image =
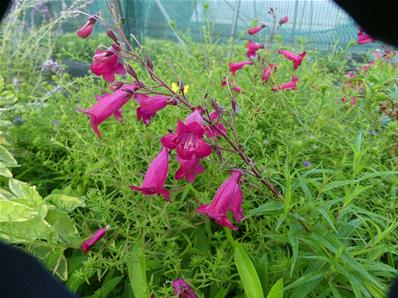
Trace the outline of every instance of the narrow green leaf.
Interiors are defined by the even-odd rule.
[[[236,242],[235,245],[234,256],[234,260],[245,291],[247,297],[254,298],[262,298],[264,297],[260,281],[254,266],[247,253],[244,249],[240,244],[241,243]]]
[[[283,292],[284,288],[283,283],[283,278],[280,278],[272,287],[270,291],[267,296],[267,298],[283,298]]]
[[[136,244],[131,251],[128,263],[128,275],[130,280],[130,284],[134,294],[136,298],[150,298],[150,293],[147,282],[146,277],[146,262],[144,253],[143,246],[139,244]]]

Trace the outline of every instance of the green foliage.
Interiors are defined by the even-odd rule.
[[[161,197],[145,197],[130,190],[127,186],[140,184],[148,164],[159,149],[159,138],[175,126],[175,119],[186,117],[180,110],[169,107],[157,115],[148,128],[135,120],[135,107],[133,101],[124,108],[122,125],[110,118],[99,127],[104,137],[101,141],[94,134],[85,115],[76,112],[76,107],[87,107],[95,103],[95,95],[108,92],[106,85],[92,76],[73,80],[66,76],[57,78],[56,83],[65,88],[65,93],[53,94],[46,103],[23,111],[24,124],[12,126],[12,135],[16,147],[15,156],[21,166],[13,169],[14,177],[37,186],[37,190],[24,187],[18,192],[18,183],[0,193],[5,208],[16,210],[1,216],[14,219],[8,226],[26,234],[24,243],[28,249],[44,259],[49,267],[65,280],[68,287],[82,296],[95,297],[148,297],[152,292],[158,297],[171,297],[173,292],[169,281],[183,276],[193,286],[200,297],[259,297],[268,293],[268,297],[383,297],[397,272],[397,208],[398,172],[396,159],[390,152],[392,136],[398,129],[393,122],[383,123],[377,108],[380,101],[393,98],[398,74],[396,66],[379,61],[365,74],[358,78],[363,84],[362,93],[343,87],[347,61],[341,53],[320,54],[312,52],[306,58],[297,73],[300,78],[298,91],[273,93],[270,86],[290,79],[291,63],[279,57],[279,68],[271,82],[265,85],[253,82],[253,78],[261,69],[248,68],[237,74],[235,80],[243,91],[237,98],[240,109],[237,126],[239,138],[264,172],[283,191],[285,203],[274,200],[273,195],[251,180],[243,185],[245,219],[233,235],[237,243],[234,248],[223,229],[195,212],[200,204],[209,202],[217,188],[228,175],[231,164],[240,166],[240,160],[225,153],[221,162],[215,155],[203,161],[206,171],[191,185],[170,178],[178,167],[172,162],[167,187],[172,190],[172,204],[166,203]],[[201,104],[204,93],[209,93],[226,107],[230,104],[228,91],[218,84],[227,72],[227,63],[244,57],[243,45],[200,45],[186,39],[187,48],[181,48],[170,42],[148,40],[144,48],[154,59],[155,70],[170,83],[181,79],[190,86],[188,96],[196,104]],[[78,250],[78,234],[89,236],[97,227],[111,225],[105,239],[95,246],[90,254],[84,255]],[[70,38],[71,44],[57,52],[61,56],[88,61],[98,40],[92,39],[84,46],[78,45]],[[343,95],[358,95],[358,104],[352,107],[339,101]],[[308,168],[303,165],[305,160],[312,162]],[[16,199],[13,189],[22,195]]]

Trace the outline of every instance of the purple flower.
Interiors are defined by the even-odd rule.
[[[219,224],[234,230],[239,229],[233,225],[230,221],[227,215],[228,211],[231,211],[235,220],[239,222],[243,219],[242,198],[242,193],[240,185],[240,179],[243,174],[241,170],[233,170],[230,176],[218,189],[211,203],[202,205],[196,211],[211,218]]]
[[[92,246],[105,236],[107,229],[105,228],[100,228],[88,239],[84,241],[83,242],[81,246],[82,251],[84,252],[88,252]]]
[[[166,148],[171,149],[176,149],[177,156],[182,159],[189,160],[194,156],[200,159],[206,157],[211,154],[212,150],[210,146],[203,140],[205,130],[200,124],[195,121],[192,122],[187,125],[178,119],[176,133],[170,133],[166,135],[161,138],[161,142]]]
[[[183,278],[179,278],[179,279],[173,281],[172,283],[175,295],[179,297],[180,298],[195,298],[197,297],[194,291],[193,290],[186,282]]]
[[[93,15],[94,16],[90,16],[88,20],[77,32],[77,36],[81,38],[86,38],[90,36],[93,30],[95,24],[97,20],[97,17]]]
[[[93,106],[88,109],[79,109],[79,111],[84,113],[90,116],[90,124],[92,128],[99,138],[101,139],[101,135],[99,131],[98,126],[112,115],[114,115],[117,120],[121,121],[121,110],[122,106],[128,102],[132,96],[132,92],[140,87],[136,85],[132,84],[125,84],[125,85],[111,94],[106,94],[102,96],[97,96],[97,102]]]
[[[102,78],[109,82],[113,82],[115,79],[115,74],[125,75],[126,71],[124,67],[120,62],[120,47],[113,43],[112,47],[106,50],[97,50],[93,58],[93,62],[91,65],[91,70],[95,75],[104,77]]]
[[[204,172],[204,168],[203,167],[200,163],[200,159],[194,156],[189,160],[185,160],[180,158],[177,156],[177,160],[180,165],[180,166],[175,175],[175,179],[177,180],[181,180],[185,178],[189,183],[193,183],[196,179],[196,176]]]
[[[130,186],[131,189],[139,191],[145,195],[153,195],[155,194],[162,195],[165,200],[170,201],[169,197],[170,193],[164,186],[168,174],[169,154],[168,150],[163,146],[160,152],[151,163],[148,168],[145,175],[143,182],[141,186]]]
[[[231,63],[229,65],[229,69],[232,75],[235,75],[236,72],[241,69],[246,65],[251,65],[255,62],[251,61],[241,61],[243,62]]]
[[[135,94],[134,99],[141,105],[137,109],[136,113],[137,115],[137,119],[143,121],[145,125],[149,125],[151,120],[156,114],[156,113],[164,108],[169,104],[174,104],[176,103],[167,96],[161,95],[151,96],[147,96],[144,94]]]
[[[310,167],[311,166],[311,162],[307,160],[303,162],[304,167]]]

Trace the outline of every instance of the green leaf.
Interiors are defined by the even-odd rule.
[[[132,249],[128,261],[128,275],[130,280],[130,284],[134,294],[136,298],[150,298],[150,293],[147,282],[146,277],[146,261],[144,253],[143,245],[137,243]]]
[[[284,209],[284,205],[280,202],[273,200],[271,200],[260,206],[254,209],[248,211],[246,215],[246,218],[249,218],[255,216],[264,214],[270,212],[282,210]]]
[[[264,297],[260,281],[254,266],[247,253],[241,245],[240,243],[236,242],[234,252],[234,260],[245,291],[246,296],[252,298],[262,298]]]
[[[15,179],[10,179],[9,182],[9,189],[14,193],[16,197],[21,198],[22,198],[29,200],[33,205],[38,205],[42,203],[42,198],[36,190],[36,186],[31,186],[28,184]]]
[[[76,207],[84,206],[83,200],[77,197],[68,196],[63,194],[51,194],[44,198],[45,202],[46,201],[69,213],[69,212],[73,211]]]
[[[283,283],[283,278],[280,278],[272,287],[270,291],[267,296],[267,298],[283,298],[283,292],[284,288]]]
[[[1,162],[0,163],[0,175],[5,177],[10,178],[14,176],[12,174],[5,165]]]
[[[49,210],[45,219],[54,229],[57,234],[57,239],[66,241],[72,247],[78,248],[81,242],[81,239],[73,221],[68,214],[63,211],[59,210]]]
[[[96,291],[95,295],[93,296],[104,298],[110,295],[114,290],[123,278],[123,276],[117,276],[103,283],[100,289]]]
[[[12,200],[0,200],[0,222],[22,222],[27,221],[36,217],[40,217],[40,210],[31,207],[17,202]]]
[[[1,160],[8,164],[13,166],[17,165],[17,162],[9,151],[4,147],[0,145],[0,160]]]

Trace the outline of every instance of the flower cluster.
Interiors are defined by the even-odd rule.
[[[272,27],[273,28],[269,35],[270,43],[267,49],[264,44],[258,43],[252,40],[248,40],[245,46],[248,60],[232,63],[229,64],[229,70],[232,77],[234,77],[238,71],[242,69],[246,66],[253,65],[256,60],[255,59],[258,55],[258,51],[266,49],[267,51],[272,52],[270,46],[272,46],[272,40],[280,27],[288,22],[288,17],[286,16],[282,18],[277,22],[276,15],[274,10],[270,10],[269,14],[274,18],[274,26],[269,26],[263,23],[248,30],[248,35],[254,35],[258,33],[263,29]],[[293,63],[293,69],[297,71],[307,53],[304,51],[298,54],[292,52],[285,49],[281,49],[276,52]],[[259,57],[259,60],[262,65],[263,71],[261,78],[263,84],[267,83],[274,72],[278,69],[278,65],[274,63],[265,63],[263,59]],[[284,90],[294,90],[297,88],[298,78],[297,76],[292,76],[290,81],[276,85],[271,88],[273,92]],[[230,85],[230,89],[237,92],[241,91],[240,87],[236,86],[234,80],[230,78],[225,78],[221,81],[223,86]]]
[[[224,77],[221,84],[231,90],[231,111],[206,94],[207,101],[198,106],[191,105],[187,96],[189,87],[180,80],[169,85],[155,73],[153,62],[135,51],[119,27],[117,35],[105,25],[108,37],[112,40],[109,48],[98,50],[94,53],[91,66],[92,73],[109,83],[110,91],[96,97],[96,102],[90,107],[77,109],[90,117],[90,126],[100,140],[102,136],[98,127],[112,115],[118,122],[122,122],[123,109],[131,102],[135,103],[137,120],[142,121],[145,126],[150,125],[157,113],[169,106],[177,106],[190,112],[187,117],[176,120],[175,130],[170,130],[159,139],[160,150],[149,164],[142,182],[129,186],[132,191],[147,196],[160,196],[168,202],[172,202],[173,189],[167,185],[170,163],[174,160],[179,166],[174,175],[174,180],[185,180],[189,183],[195,183],[198,176],[205,172],[207,159],[214,153],[221,157],[224,150],[236,154],[244,164],[242,168],[231,167],[229,175],[216,191],[211,201],[197,207],[197,215],[204,215],[221,226],[234,230],[239,229],[235,222],[240,223],[244,218],[243,205],[243,195],[241,184],[244,176],[248,174],[255,177],[279,199],[283,198],[277,188],[262,176],[253,159],[246,154],[243,145],[238,142],[237,133],[235,129],[236,115],[239,109],[235,98],[232,94],[239,94],[241,89],[232,78],[245,67],[252,67],[258,59],[262,65],[261,82],[266,83],[279,67],[274,63],[265,64],[260,52],[266,49],[266,45],[249,40],[245,46],[247,60],[228,64],[231,77]],[[188,284],[181,278],[172,282],[176,296],[192,298],[197,296]],[[101,18],[96,15],[90,17],[76,35],[81,38],[86,38],[91,35],[96,24],[102,24]],[[301,64],[307,52],[296,54],[281,48],[276,54],[282,56],[292,62],[294,72]],[[82,249],[86,253],[96,243],[105,236],[107,229],[102,227],[89,239],[83,242]],[[271,91],[292,90],[297,88],[298,76],[292,76],[290,81],[272,87]],[[142,79],[127,61],[134,61],[146,71],[147,79]],[[255,35],[268,26],[262,24],[248,30],[249,35]],[[278,28],[288,22],[288,17],[283,17],[278,21],[274,18],[274,25]],[[226,149],[219,145],[222,140],[230,147]],[[132,81],[124,79],[127,74],[131,76]]]

